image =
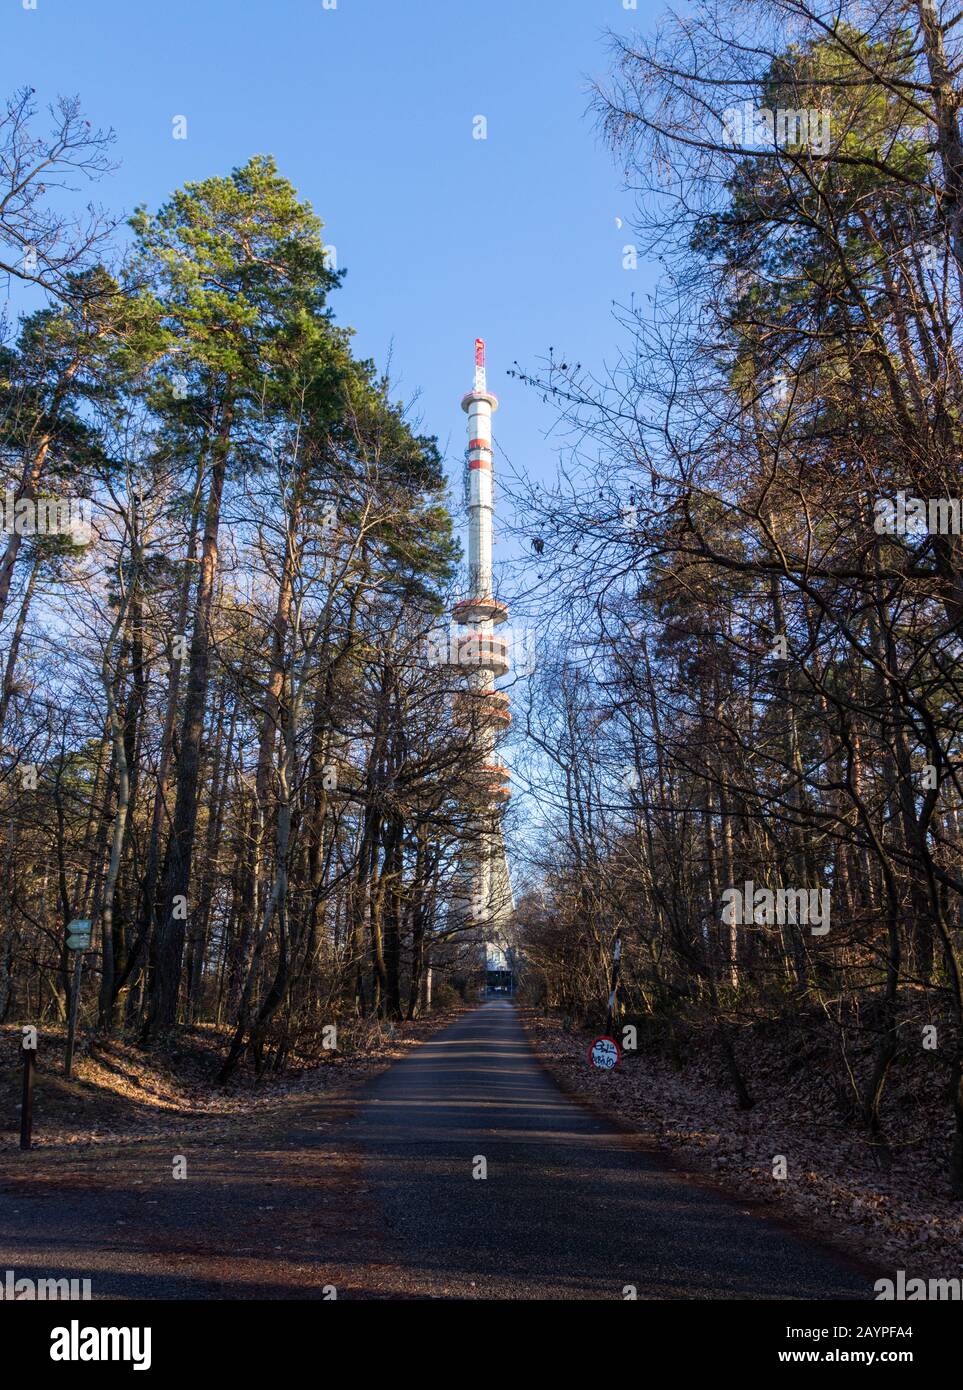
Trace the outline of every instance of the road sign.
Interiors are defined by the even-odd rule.
[[[66,943],[69,950],[84,951],[90,948],[92,923],[90,919],[75,919],[68,924]]]
[[[596,1039],[593,1043],[590,1050],[590,1060],[593,1066],[606,1071],[612,1070],[620,1060],[621,1052],[617,1042],[611,1037],[604,1036]]]

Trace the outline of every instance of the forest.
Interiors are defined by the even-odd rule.
[[[77,212],[76,183],[110,175],[112,133],[93,129],[75,98],[42,115],[29,88],[9,100],[0,128],[2,270],[40,288],[44,304],[7,327],[0,353],[0,414],[7,525],[0,571],[0,619],[3,623],[0,1020],[62,1024],[69,1012],[75,959],[66,935],[71,921],[90,922],[94,942],[80,986],[79,1025],[87,1036],[134,1035],[145,1048],[166,1047],[176,1027],[204,1021],[225,1030],[222,1081],[245,1060],[280,1071],[293,1051],[309,1056],[338,1017],[412,1018],[428,1001],[432,951],[457,965],[456,940],[471,922],[441,910],[464,832],[474,766],[469,713],[452,708],[452,672],[424,655],[447,606],[458,559],[439,451],[371,362],[358,359],[331,306],[343,274],[332,268],[319,219],[267,156],[176,191],[159,210],[138,209],[125,229],[94,205]]]
[[[618,304],[618,355],[605,373],[554,351],[542,366],[515,368],[555,409],[566,452],[554,489],[513,483],[519,513],[532,532],[527,601],[553,613],[525,716],[522,760],[558,839],[533,857],[541,880],[520,904],[519,925],[539,998],[579,1025],[621,1018],[638,1027],[640,1049],[670,1037],[688,1058],[709,1047],[720,1059],[734,1108],[751,1109],[765,1040],[784,1040],[780,1091],[792,1094],[802,1072],[824,1079],[819,1120],[863,1135],[869,1169],[932,1137],[886,1109],[893,1076],[912,1067],[912,1091],[933,1100],[942,1191],[963,1198],[963,908],[961,416],[963,381],[955,340],[963,273],[962,61],[955,21],[929,1],[820,7],[794,0],[748,5],[718,1],[666,22],[647,38],[613,40],[611,74],[594,88],[594,112],[638,205],[637,223],[623,232],[627,268],[645,253],[662,263],[659,293]]]
[[[645,1043],[672,1031],[690,1048],[717,1048],[737,1109],[754,1106],[754,1039],[766,1030],[811,1040],[834,1120],[859,1128],[876,1163],[889,1161],[887,1098],[894,1071],[914,1056],[945,1120],[946,1190],[963,1199],[963,558],[960,433],[963,376],[954,338],[963,288],[963,88],[958,26],[929,0],[838,4],[830,14],[804,0],[708,0],[642,38],[613,38],[610,73],[594,87],[594,115],[634,201],[622,259],[628,272],[646,255],[663,268],[658,293],[614,305],[612,364],[582,365],[577,344],[512,372],[543,400],[562,453],[555,484],[504,473],[521,564],[501,594],[540,634],[533,674],[513,690],[512,769],[530,809],[505,829],[518,878],[516,932],[524,998],[578,1026],[633,1025]],[[222,1079],[310,1053],[332,1020],[413,1018],[428,1008],[432,967],[444,998],[467,990],[472,924],[450,908],[471,815],[472,719],[452,697],[452,673],[424,654],[455,593],[460,559],[439,447],[333,315],[341,273],[329,263],[320,221],[267,155],[185,187],[121,225],[76,192],[87,181],[109,188],[113,140],[67,98],[46,117],[24,88],[0,117],[0,271],[41,295],[44,305],[5,325],[0,352],[0,429],[6,526],[1,567],[0,1022],[64,1022],[73,983],[67,924],[89,918],[95,935],[82,986],[81,1028],[162,1049],[179,1027],[208,1023],[224,1030]],[[68,498],[89,504],[57,532],[30,524],[40,506],[62,518]]]

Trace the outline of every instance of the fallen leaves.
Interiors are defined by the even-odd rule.
[[[877,1150],[858,1125],[840,1115],[834,1085],[818,1038],[808,1061],[789,1056],[797,1040],[771,1030],[741,1044],[756,1105],[749,1111],[738,1110],[720,1058],[703,1041],[680,1057],[676,1042],[661,1049],[649,1039],[643,1052],[625,1053],[618,1069],[607,1074],[588,1066],[586,1049],[592,1033],[566,1029],[558,1020],[529,1011],[525,1023],[538,1054],[565,1089],[591,1103],[733,1191],[761,1199],[815,1231],[839,1239],[865,1257],[922,1277],[957,1275],[963,1266],[963,1210],[948,1197],[946,1162],[952,1131],[941,1073],[934,1071],[934,1055],[908,1049],[891,1075],[883,1116],[890,1154],[887,1168],[876,1167]],[[773,1158],[781,1153],[788,1159],[788,1177],[781,1181],[773,1177]]]

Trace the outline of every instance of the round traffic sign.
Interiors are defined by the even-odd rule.
[[[593,1066],[603,1070],[610,1071],[618,1064],[621,1056],[621,1051],[616,1041],[610,1037],[604,1036],[596,1039],[590,1049],[590,1060]]]

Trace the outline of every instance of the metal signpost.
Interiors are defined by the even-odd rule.
[[[73,982],[70,1001],[65,1061],[65,1077],[69,1079],[72,1073],[72,1065],[76,1031],[77,1014],[83,962],[83,952],[90,948],[92,923],[90,919],[75,919],[68,924],[66,943],[68,949],[76,953]]]

